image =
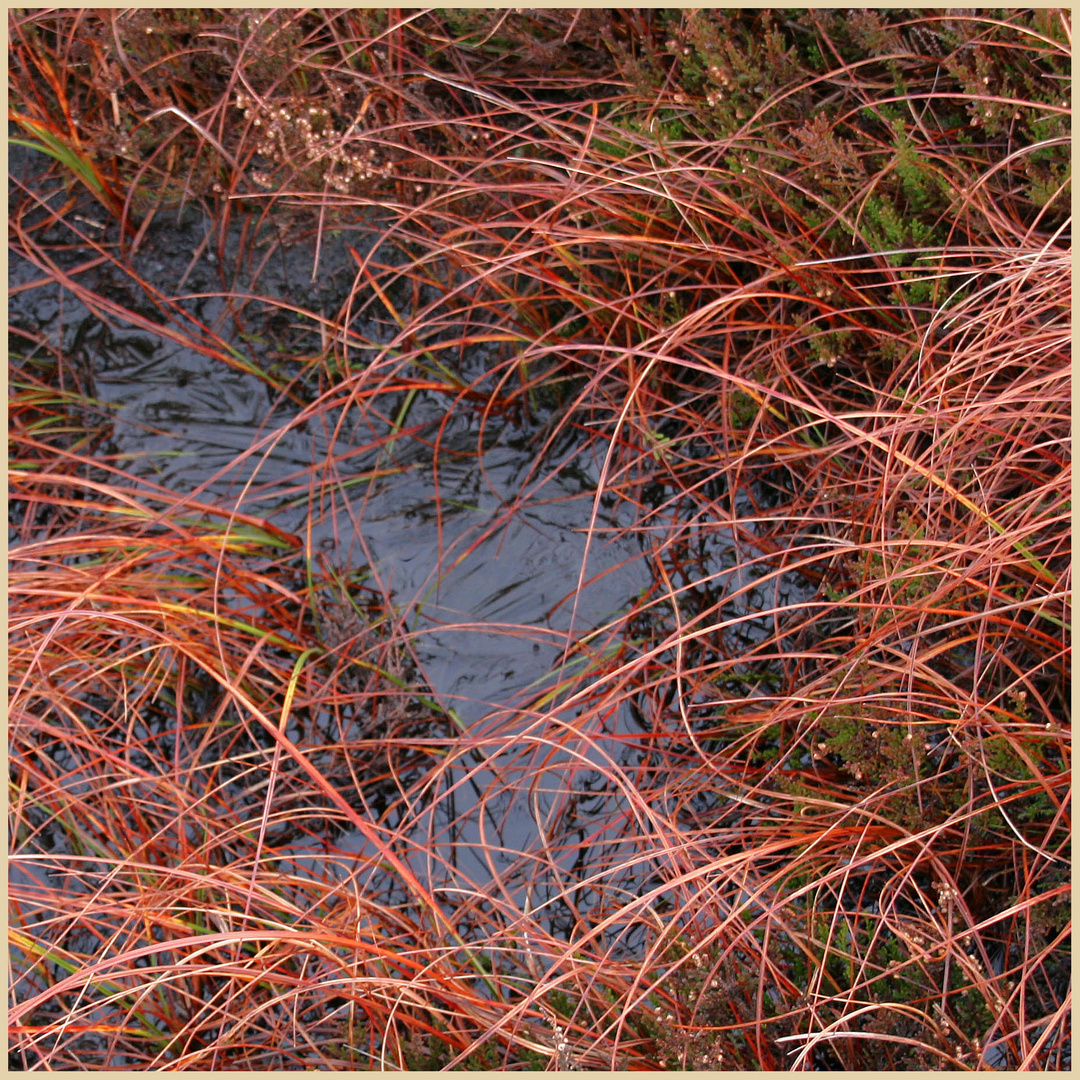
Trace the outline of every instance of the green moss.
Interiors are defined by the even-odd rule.
[[[752,396],[741,390],[735,389],[727,396],[728,408],[728,413],[732,426],[737,430],[747,430],[760,413],[760,405]]]

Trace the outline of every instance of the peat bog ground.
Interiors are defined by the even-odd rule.
[[[1064,10],[21,10],[9,12],[9,1049],[13,1069],[323,1070],[1066,1069],[1070,1060],[1070,162],[1071,20]]]

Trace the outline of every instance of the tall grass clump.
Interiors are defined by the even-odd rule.
[[[16,1068],[233,1069],[1060,1069],[1070,1065],[1070,17],[1065,11],[353,10],[16,10],[10,14],[9,119],[26,164],[11,177],[12,303],[40,296],[41,319],[20,315],[10,325],[10,1042]],[[421,447],[433,456],[439,580],[548,495],[547,478],[589,465],[600,479],[580,526],[592,548],[636,536],[650,585],[597,629],[578,618],[578,599],[595,572],[585,560],[561,603],[572,615],[549,680],[465,724],[424,673],[423,635],[366,550],[344,560],[312,536],[345,520],[360,537],[370,495]],[[269,412],[253,444],[226,467],[252,477],[230,495],[180,489],[118,452],[81,343],[92,325],[134,328],[264,381]],[[443,481],[463,463],[486,483],[483,448],[507,430],[532,448],[520,491],[466,547],[442,539],[455,499]],[[152,281],[147,244],[162,221],[198,209],[210,224],[191,263],[210,253],[217,278],[206,292]],[[348,433],[351,447],[264,482],[257,463],[292,432]],[[298,247],[311,253],[311,282],[284,297],[268,285],[275,261]],[[331,242],[344,235],[353,253],[345,287],[331,304],[316,299]],[[284,528],[267,507],[304,508],[303,527]],[[480,431],[472,451],[450,438],[462,417]],[[508,842],[514,812],[530,821],[525,851]],[[500,632],[527,645],[536,627],[506,623]]]

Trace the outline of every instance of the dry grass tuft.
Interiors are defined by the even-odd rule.
[[[18,1068],[1055,1069],[1069,1065],[1070,708],[1069,17],[1065,12],[478,10],[13,10],[8,97],[26,162],[11,183],[12,293],[77,298],[98,324],[131,326],[263,379],[273,402],[249,464],[300,428],[342,434],[372,469],[358,480],[338,454],[226,500],[208,489],[183,494],[119,457],[63,306],[49,326],[17,318],[10,327],[10,1046]],[[467,727],[426,685],[418,642],[389,583],[312,550],[311,531],[348,514],[358,526],[375,485],[423,443],[440,469],[479,463],[485,438],[504,427],[532,438],[536,461],[516,500],[465,553],[441,542],[450,496],[437,487],[442,573],[547,495],[540,479],[590,456],[600,465],[588,542],[637,533],[651,587],[600,630],[572,632],[550,684]],[[185,289],[148,281],[146,242],[157,216],[201,207],[220,315],[203,320]],[[310,244],[318,280],[332,232],[352,244],[351,283],[335,311],[264,286],[277,255]],[[476,455],[450,446],[453,420],[480,417]],[[528,815],[535,842],[515,851],[505,838],[512,807]],[[265,506],[304,507],[304,530],[282,529]]]

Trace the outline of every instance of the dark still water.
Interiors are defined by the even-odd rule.
[[[110,417],[109,459],[145,483],[261,517],[301,539],[343,578],[358,576],[391,600],[412,644],[418,687],[456,720],[444,763],[410,804],[408,861],[417,876],[453,907],[455,895],[480,891],[511,911],[529,910],[563,936],[598,897],[586,881],[604,867],[604,891],[632,897],[661,883],[665,855],[620,857],[628,835],[648,827],[634,813],[622,778],[650,765],[642,718],[625,702],[574,735],[582,701],[559,704],[545,692],[594,658],[635,649],[625,619],[652,585],[659,525],[630,531],[642,511],[604,495],[589,536],[606,442],[567,432],[537,457],[552,410],[540,406],[530,419],[484,416],[480,408],[429,389],[391,394],[377,406],[345,385],[305,397],[279,393],[243,364],[274,372],[282,386],[325,344],[319,318],[338,319],[355,276],[356,257],[370,251],[370,233],[326,238],[312,283],[314,250],[310,244],[278,245],[257,272],[257,289],[244,296],[242,275],[225,296],[208,219],[191,209],[156,219],[132,264],[151,289],[180,300],[191,321],[182,329],[214,339],[217,356],[187,347],[129,275],[107,264],[77,280],[143,320],[141,325],[94,311],[69,289],[53,284],[18,290],[42,277],[39,269],[12,256],[10,317],[25,333],[51,340],[82,368],[96,405]],[[697,571],[716,592],[745,590],[726,612],[753,638],[753,612],[802,603],[812,590],[797,576],[772,577],[760,592],[738,561],[730,532],[706,522],[697,526]],[[348,881],[359,859],[373,855],[362,835],[320,823],[316,813],[303,838],[267,836],[282,869]],[[350,323],[352,364],[385,362],[396,328],[361,312]],[[462,382],[480,380],[497,358],[493,346],[479,343],[455,358]],[[364,887],[391,896],[396,886],[374,873]],[[94,253],[72,249],[65,258],[75,268]],[[237,335],[236,305],[242,305],[248,333]],[[567,658],[567,645],[585,640],[589,648]],[[242,237],[229,234],[225,250],[236,251]],[[635,943],[611,941],[620,952]]]

